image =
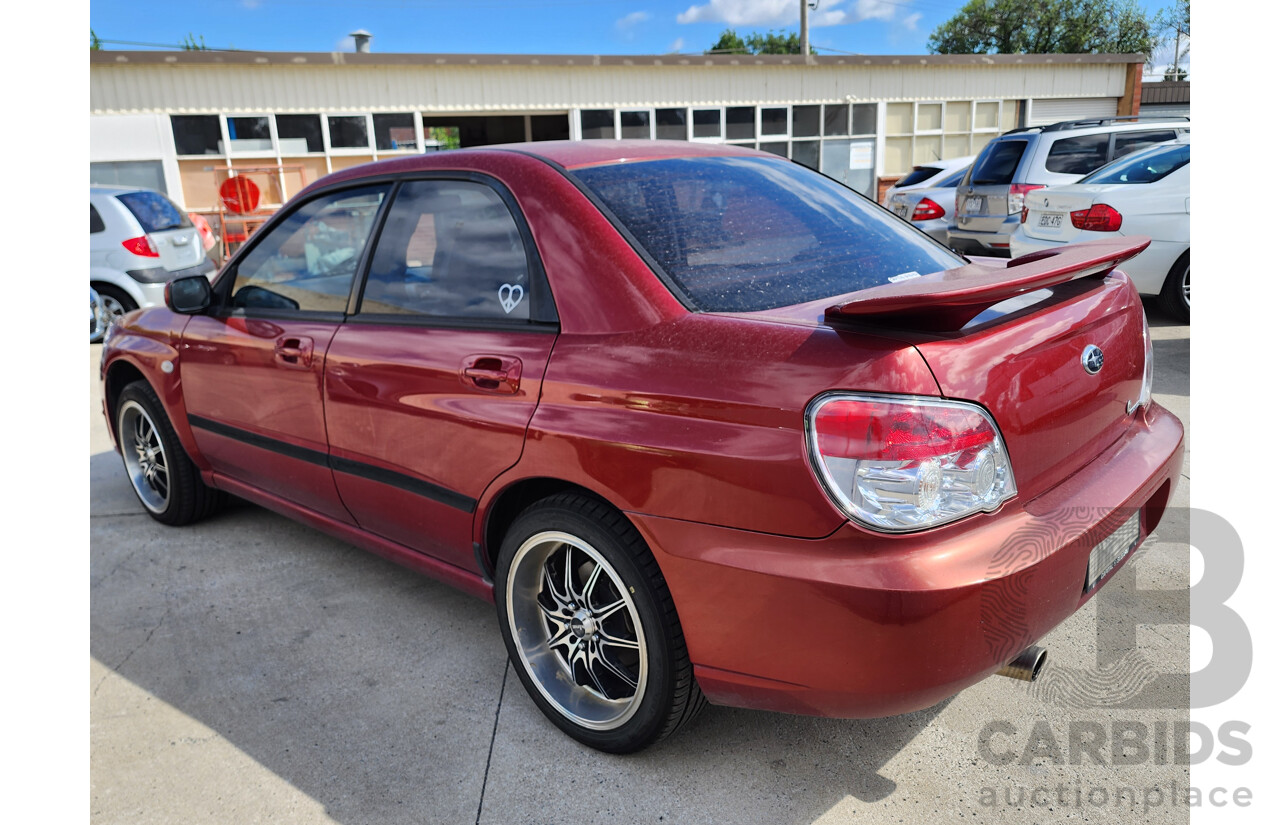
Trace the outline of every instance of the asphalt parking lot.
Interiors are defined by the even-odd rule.
[[[1156,354],[1155,397],[1188,427],[1183,477],[1160,527],[1121,575],[1042,643],[1051,651],[1045,677],[1035,685],[994,677],[927,711],[880,720],[829,720],[711,707],[678,735],[636,756],[612,757],[582,747],[545,721],[509,670],[492,606],[260,508],[241,503],[194,527],[168,529],[144,515],[110,446],[100,412],[97,345],[90,351],[91,817],[97,823],[592,823],[596,822],[757,823],[918,822],[945,816],[983,822],[1099,821],[1123,815],[1150,822],[1187,822],[1189,808],[1174,801],[1190,774],[1165,744],[1188,715],[1190,644],[1186,615],[1189,584],[1189,326],[1167,325],[1148,303]]]

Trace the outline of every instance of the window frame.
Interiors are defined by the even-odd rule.
[[[326,150],[330,156],[369,156],[376,159],[375,142],[371,112],[359,112],[325,111],[322,117],[322,133]],[[336,147],[332,144],[329,120],[335,118],[351,118],[362,117],[365,122],[367,144],[363,147]]]

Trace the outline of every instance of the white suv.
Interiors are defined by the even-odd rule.
[[[984,147],[957,188],[954,221],[947,231],[948,245],[962,254],[1009,257],[1010,239],[1018,227],[1027,192],[1051,185],[1072,183],[1114,159],[1149,146],[1177,139],[1191,132],[1188,118],[1115,117],[1072,121],[1015,130],[995,138]]]

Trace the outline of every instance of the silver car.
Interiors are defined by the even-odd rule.
[[[162,194],[153,190],[123,187],[91,186],[91,261],[90,286],[99,294],[100,308],[109,323],[135,308],[164,304],[164,285],[175,278],[199,274],[212,277],[216,266],[207,258],[199,233],[185,212]]]
[[[941,243],[946,244],[948,228],[954,211],[955,199],[955,188],[967,172],[968,166],[963,166],[931,187],[894,192],[887,199],[886,208],[904,220],[908,221]]]

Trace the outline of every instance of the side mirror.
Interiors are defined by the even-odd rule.
[[[212,305],[212,291],[210,283],[203,274],[176,279],[166,284],[164,293],[166,307],[179,314],[200,314]]]

